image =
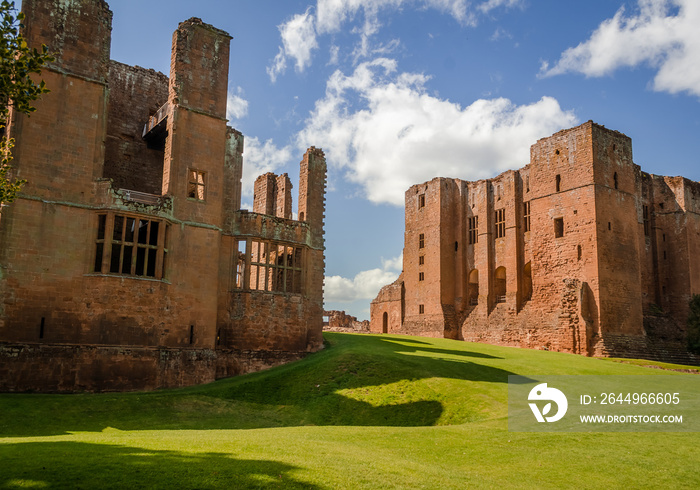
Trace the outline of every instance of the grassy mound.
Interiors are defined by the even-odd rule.
[[[281,487],[324,488],[463,488],[467,486],[565,487],[644,486],[699,487],[700,483],[694,460],[697,435],[680,433],[536,434],[507,432],[507,375],[512,374],[668,374],[672,372],[572,355],[426,338],[326,334],[327,348],[298,362],[262,372],[192,388],[145,393],[59,395],[0,395],[0,487],[45,486],[80,488],[111,487],[214,488],[224,486],[239,488]]]

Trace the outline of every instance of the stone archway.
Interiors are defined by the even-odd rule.
[[[506,303],[506,267],[498,267],[495,272],[495,285],[494,289],[495,303]]]

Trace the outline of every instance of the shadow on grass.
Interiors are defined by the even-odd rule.
[[[270,487],[315,489],[321,487],[297,479],[290,473],[299,468],[284,463],[267,460],[238,459],[224,453],[189,453],[177,451],[149,450],[142,448],[63,441],[59,442],[34,442],[11,444],[0,444],[0,488],[29,487],[74,488],[222,488],[265,488]]]
[[[453,402],[456,393],[463,394],[468,387],[459,381],[506,383],[511,372],[482,362],[501,358],[465,350],[468,344],[456,343],[454,350],[434,347],[431,343],[395,336],[375,336],[327,334],[328,348],[303,360],[258,373],[223,380],[207,385],[185,389],[146,393],[55,395],[0,395],[0,437],[64,434],[70,431],[100,431],[106,427],[115,427],[122,430],[243,429],[313,425],[382,426],[434,426],[444,413],[446,404],[462,404],[464,397]],[[480,419],[489,406],[476,396],[471,406],[458,408],[466,421]],[[415,382],[425,379],[459,380],[454,384],[441,382],[438,388]]]
[[[394,351],[401,353],[423,353],[440,354],[452,356],[477,358],[486,359],[504,359],[501,357],[493,356],[488,354],[470,351],[458,350],[440,349],[429,347],[414,347],[415,344],[422,344],[431,345],[424,342],[418,342],[410,339],[396,338],[392,338],[388,339],[380,338],[381,341],[391,343],[401,347],[402,348],[396,347]],[[409,346],[401,345],[405,343],[414,344]],[[409,343],[405,341],[409,339]]]

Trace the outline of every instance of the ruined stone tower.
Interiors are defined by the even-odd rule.
[[[694,363],[683,348],[689,299],[700,290],[700,184],[681,177],[665,177],[646,174],[633,162],[631,138],[590,121],[542,139],[531,147],[530,164],[517,171],[508,171],[492,179],[470,182],[440,177],[412,187],[406,193],[406,226],[402,276],[394,284],[385,286],[371,305],[371,331],[426,335],[594,355],[648,357]]]
[[[0,390],[41,390],[56,391],[137,389],[189,385],[293,360],[321,347],[323,260],[323,218],[325,163],[321,150],[310,149],[317,157],[305,201],[315,212],[313,222],[292,221],[291,183],[286,175],[272,179],[273,197],[254,213],[240,209],[244,135],[227,125],[226,112],[230,35],[195,18],[180,23],[173,36],[170,76],[109,60],[112,13],[103,0],[24,0],[25,34],[30,46],[48,45],[57,58],[41,74],[52,91],[41,99],[33,116],[12,115],[7,131],[17,142],[14,153],[17,176],[28,181],[17,201],[2,210],[0,238]]]

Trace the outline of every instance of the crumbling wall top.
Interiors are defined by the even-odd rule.
[[[182,28],[190,26],[197,26],[209,30],[218,35],[227,37],[232,40],[234,38],[227,32],[211,25],[203,22],[202,19],[196,17],[192,17],[185,21],[184,21],[179,24],[179,28]]]

